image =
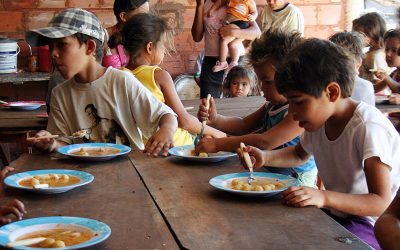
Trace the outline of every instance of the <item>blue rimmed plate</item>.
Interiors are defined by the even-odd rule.
[[[4,183],[8,186],[20,189],[22,189],[34,192],[48,194],[58,193],[62,193],[68,191],[77,187],[85,185],[90,183],[94,180],[94,176],[89,173],[81,171],[61,169],[49,169],[45,170],[36,170],[18,173],[9,176],[4,179]],[[74,176],[79,178],[80,182],[75,184],[59,187],[38,188],[38,189],[30,187],[22,186],[18,183],[24,179],[39,175],[46,175],[48,174],[64,174]]]
[[[209,152],[208,157],[203,157],[191,155],[194,148],[194,145],[186,145],[184,146],[179,146],[171,148],[168,152],[172,155],[178,157],[191,161],[200,162],[217,162],[222,161],[228,158],[236,156],[236,153],[229,152],[225,152],[221,151],[216,153],[210,153]]]
[[[262,197],[266,197],[276,195],[284,191],[289,187],[298,185],[298,180],[292,177],[280,174],[261,172],[254,172],[255,177],[257,182],[272,183],[278,182],[284,185],[283,187],[278,189],[266,191],[248,191],[236,190],[231,188],[231,184],[232,180],[237,179],[243,181],[247,183],[247,179],[249,175],[249,172],[244,172],[240,173],[234,173],[217,176],[210,179],[209,183],[214,187],[221,190],[245,196]]]
[[[73,144],[61,147],[57,149],[58,153],[77,159],[89,161],[103,161],[111,159],[121,155],[128,154],[131,150],[131,148],[127,146],[119,144],[107,143],[84,143],[80,144]],[[117,152],[103,155],[78,155],[73,153],[79,151],[83,148],[84,150],[88,150],[113,149],[118,150]]]
[[[54,229],[61,229],[74,230],[91,233],[94,236],[89,240],[80,244],[56,249],[79,249],[95,245],[107,239],[111,233],[111,228],[105,223],[95,220],[86,218],[55,216],[53,217],[43,217],[28,219],[11,223],[0,228],[0,245],[4,246],[8,243],[15,241],[18,238],[24,235],[33,233],[38,231]],[[25,246],[13,247],[13,249],[40,249],[38,248],[33,248]]]

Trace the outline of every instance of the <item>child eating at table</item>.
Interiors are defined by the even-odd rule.
[[[230,70],[226,77],[222,86],[223,97],[241,97],[257,95],[259,94],[257,83],[258,82],[255,74],[252,68],[239,65],[237,65]]]
[[[243,118],[235,117],[230,117],[217,114],[217,110],[213,100],[211,98],[210,107],[207,111],[205,104],[205,99],[199,108],[198,117],[201,120],[206,120],[209,125],[234,136],[223,138],[203,138],[196,147],[196,152],[204,152],[211,153],[221,151],[234,151],[241,142],[269,150],[291,146],[297,144],[304,129],[299,127],[298,122],[294,120],[292,115],[289,111],[290,107],[285,97],[277,92],[275,80],[276,68],[280,65],[291,49],[301,42],[301,38],[299,33],[284,33],[280,31],[266,31],[260,38],[253,41],[249,53],[249,60],[253,67],[257,76],[261,82],[265,98],[268,102],[253,113]],[[312,157],[307,162],[285,169],[281,168],[268,167],[267,171],[293,176],[299,180],[300,184],[313,187],[315,186],[317,171],[314,160]],[[262,133],[252,133],[260,129]]]
[[[36,137],[54,135],[71,135],[78,130],[86,130],[87,134],[83,139],[87,142],[107,142],[124,144],[137,147],[149,155],[157,156],[161,153],[166,157],[168,149],[173,145],[173,135],[177,126],[177,122],[174,112],[168,107],[157,100],[131,73],[118,70],[111,67],[105,69],[99,62],[101,61],[105,32],[100,22],[94,14],[82,9],[70,8],[62,11],[53,18],[48,27],[29,31],[25,34],[27,41],[32,45],[40,45],[49,44],[53,63],[67,81],[53,89],[51,103],[51,109],[47,129],[36,134]],[[50,152],[61,146],[72,143],[70,139],[62,137],[57,140],[53,139],[36,139],[31,143],[38,148]],[[141,135],[150,138],[144,147]]]
[[[12,218],[7,217],[12,214],[13,215],[19,220],[23,219],[22,218],[27,212],[22,202],[16,199],[14,199],[3,205],[0,206],[0,225],[8,224],[8,223],[12,222]],[[14,168],[7,166],[1,170],[0,175],[0,180],[2,183],[4,179],[8,173],[14,171]]]
[[[386,24],[383,18],[377,13],[373,12],[374,13],[368,13],[358,18],[353,20],[353,31],[357,31],[365,36],[365,41],[369,47],[368,51],[365,55],[362,65],[360,69],[360,76],[365,79],[371,81],[374,85],[375,92],[380,92],[384,94],[389,94],[390,90],[383,85],[378,83],[379,79],[374,75],[374,71],[379,70],[383,71],[390,70],[385,60],[385,55],[383,47],[383,37],[386,30]]]
[[[161,102],[167,105],[177,114],[179,127],[174,134],[174,146],[188,145],[193,144],[193,138],[192,134],[196,134],[200,133],[202,125],[197,119],[186,111],[175,89],[174,83],[169,73],[157,66],[161,64],[165,54],[168,49],[173,47],[172,34],[165,21],[158,16],[142,13],[134,16],[128,20],[122,30],[123,44],[125,49],[129,54],[131,59],[125,69],[132,72],[141,83]],[[203,134],[215,137],[223,137],[227,135],[209,126],[205,126]],[[146,142],[149,138],[144,135],[143,138]]]
[[[254,163],[254,167],[259,167],[264,165],[282,167],[297,165],[306,161],[313,152],[318,169],[326,190],[320,190],[308,187],[290,187],[283,192],[283,200],[287,205],[297,207],[315,206],[319,208],[324,208],[327,214],[374,248],[380,248],[374,236],[373,226],[378,216],[382,214],[394,197],[399,186],[400,170],[400,137],[388,119],[376,108],[361,102],[357,102],[350,98],[354,82],[355,71],[353,59],[340,47],[328,41],[316,39],[309,39],[298,46],[286,56],[286,61],[278,68],[276,80],[278,91],[284,95],[288,100],[293,117],[305,131],[299,143],[294,146],[272,151],[262,151],[254,147],[248,146],[243,150],[249,153]],[[238,153],[243,163],[243,151],[238,149]]]
[[[386,61],[389,67],[395,67],[396,69],[389,75],[385,72],[381,71],[375,72],[376,77],[379,78],[381,84],[387,86],[391,89],[392,93],[389,97],[389,102],[393,104],[400,104],[400,44],[400,29],[394,29],[386,32],[384,36],[385,52],[386,57]]]

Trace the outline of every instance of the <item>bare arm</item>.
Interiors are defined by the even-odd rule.
[[[217,114],[217,109],[213,98],[211,98],[210,103],[209,109],[207,109],[205,103],[207,99],[203,99],[199,107],[198,115],[199,121],[207,120],[207,124],[228,134],[236,135],[240,135],[247,134],[252,132],[256,129],[260,128],[262,124],[262,119],[264,115],[265,111],[264,105],[256,111],[245,118],[224,116]]]
[[[255,21],[256,20],[258,16],[258,12],[257,7],[255,1],[250,1],[249,4],[249,12],[252,17],[252,19],[250,20],[249,18],[249,21]]]
[[[163,93],[165,100],[165,104],[169,106],[178,116],[178,126],[184,129],[193,134],[200,133],[201,128],[201,124],[196,117],[192,116],[185,110],[183,105],[177,93],[172,79],[170,75],[167,71],[163,70],[155,70],[155,80],[158,85]],[[205,135],[209,135],[217,138],[224,137],[227,135],[220,131],[206,125],[204,132]]]
[[[220,28],[219,33],[223,38],[226,37],[234,37],[239,39],[248,40],[253,40],[260,36],[261,32],[258,25],[255,21],[251,21],[253,22],[250,22],[250,27],[246,29],[242,29],[232,28],[228,26],[224,26]]]
[[[400,199],[397,195],[392,202],[389,207],[384,213],[384,214],[380,216],[375,225],[375,235],[380,245],[384,249],[400,249],[398,242],[400,238]]]
[[[264,166],[283,167],[293,167],[304,164],[308,160],[310,156],[302,147],[300,143],[295,146],[288,147],[276,150],[268,151],[263,151],[255,147],[250,146],[246,146],[245,150],[243,151],[248,152],[254,165],[252,167],[256,168]],[[243,152],[239,147],[237,151],[239,157],[244,167],[247,168],[247,166],[244,161]]]
[[[167,156],[169,147],[173,147],[173,137],[175,132],[177,128],[177,120],[174,115],[170,114],[164,114],[160,119],[159,124],[159,128],[148,141],[145,146],[145,148],[143,152],[147,154],[148,156],[152,155],[156,158],[160,153],[164,156]]]
[[[325,191],[325,198],[324,207],[332,208],[346,213],[361,216],[380,216],[389,205],[391,201],[390,181],[390,171],[388,166],[380,161],[379,157],[371,157],[365,161],[364,167],[369,193],[367,194],[348,194],[329,191]]]
[[[384,86],[382,88],[382,89],[387,86],[394,92],[396,93],[400,93],[400,83],[397,82],[385,72],[384,72],[379,71],[375,73],[376,78],[377,77],[382,81],[377,84]]]
[[[237,149],[240,142],[244,142],[246,145],[250,145],[265,150],[271,150],[287,142],[300,135],[304,130],[298,126],[298,122],[294,121],[292,115],[288,114],[281,122],[272,128],[265,132],[260,134],[248,134],[240,136],[234,136],[225,138],[215,139],[205,139],[200,142],[198,146],[201,152],[233,151]]]
[[[193,39],[195,42],[199,42],[202,40],[204,33],[204,0],[196,0],[196,8],[194,20],[193,22],[191,31]]]

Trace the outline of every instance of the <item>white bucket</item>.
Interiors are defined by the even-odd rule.
[[[1,39],[0,42],[0,73],[13,73],[17,72],[17,56],[20,51],[20,49],[16,41],[11,40],[7,39]]]

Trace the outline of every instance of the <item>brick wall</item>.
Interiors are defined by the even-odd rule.
[[[5,0],[0,0],[0,36],[5,36],[11,38],[22,39],[26,30],[45,26],[55,14],[61,9],[68,7],[78,7],[88,9],[97,15],[101,20],[105,27],[112,26],[116,22],[112,10],[113,0]],[[173,77],[183,73],[192,73],[197,55],[204,45],[203,43],[194,43],[192,39],[190,31],[195,11],[196,0],[150,0],[151,8],[170,21],[177,32],[175,39],[175,43],[178,52],[165,59],[162,67],[169,71]],[[345,27],[344,18],[344,4],[345,0],[292,0],[291,2],[301,9],[305,17],[305,33],[306,37],[316,37],[325,38],[336,31],[341,30]],[[18,63],[21,68],[25,67],[27,63],[27,55],[29,55],[29,50],[27,46],[24,42],[19,42],[21,48],[21,52],[18,59]],[[257,4],[260,8],[265,4],[266,0],[256,0]],[[37,53],[34,47],[33,54]]]

